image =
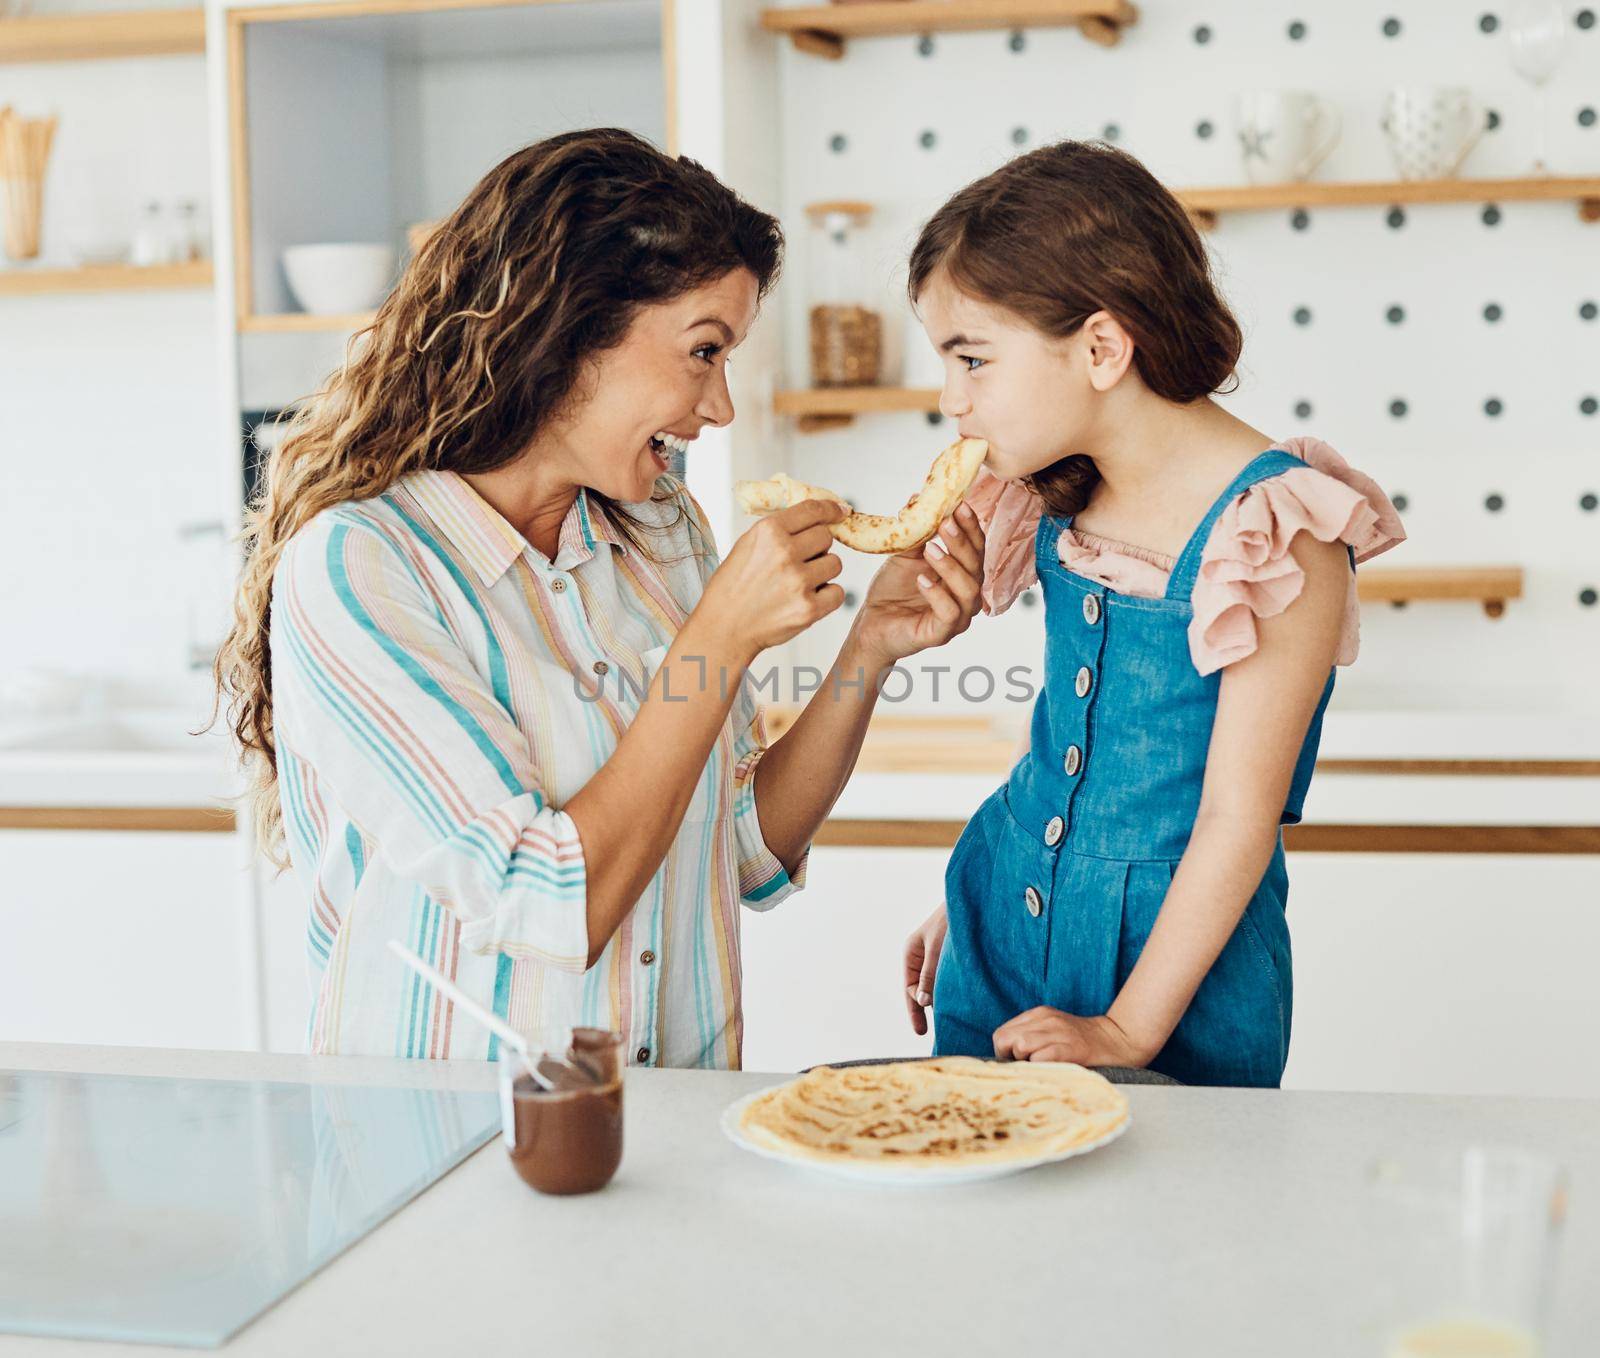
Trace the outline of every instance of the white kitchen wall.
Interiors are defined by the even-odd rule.
[[[220,519],[222,472],[214,438],[219,413],[216,311],[209,290],[0,298],[0,501],[6,526],[0,544],[0,673],[33,666],[106,675],[147,692],[164,693],[186,681],[196,548],[179,536],[183,525]],[[73,239],[88,228],[132,231],[137,208],[147,199],[196,201],[202,224],[210,220],[204,59],[187,56],[0,66],[0,101],[31,117],[54,113],[60,120],[47,180],[40,265],[70,264]],[[107,7],[37,5],[36,13]]]
[[[1594,711],[1593,675],[1600,662],[1600,414],[1586,400],[1600,395],[1600,224],[1584,224],[1572,202],[1501,204],[1486,222],[1482,204],[1407,207],[1393,225],[1384,206],[1225,216],[1210,238],[1222,282],[1247,332],[1241,385],[1228,407],[1273,435],[1319,434],[1403,500],[1411,542],[1383,564],[1514,563],[1527,567],[1527,596],[1495,622],[1467,603],[1366,611],[1362,662],[1341,677],[1338,706]],[[789,385],[806,385],[807,202],[860,197],[880,208],[865,249],[885,317],[891,381],[898,371],[905,260],[921,224],[951,192],[1019,152],[1064,137],[1111,137],[1174,187],[1243,183],[1230,106],[1235,91],[1304,87],[1342,108],[1345,136],[1316,178],[1366,181],[1395,177],[1378,122],[1383,94],[1397,83],[1469,85],[1497,118],[1463,166],[1464,176],[1517,176],[1530,170],[1541,103],[1508,62],[1500,5],[1317,0],[1289,5],[1151,0],[1117,47],[1103,50],[1069,29],[852,41],[840,62],[782,50],[783,212],[792,245],[782,297]],[[788,438],[786,469],[879,511],[896,509],[954,430],[904,415],[866,418],[843,430]],[[1546,86],[1550,160],[1557,174],[1600,171],[1600,31],[1589,8],[1573,4],[1566,61]],[[939,660],[959,666],[1028,659],[1040,612],[978,624]],[[849,619],[838,615],[794,647],[797,662],[826,666]],[[860,591],[874,563],[849,557],[844,581]],[[924,682],[905,708],[935,705]]]

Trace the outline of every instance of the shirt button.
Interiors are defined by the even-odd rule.
[[[640,962],[646,966],[652,965],[656,958],[654,952],[650,950],[644,950],[640,956]]]
[[[1026,909],[1031,916],[1036,918],[1042,913],[1042,900],[1038,891],[1032,886],[1028,886],[1024,893]]]
[[[1080,770],[1082,759],[1082,752],[1075,744],[1066,749],[1064,760],[1064,771],[1069,776],[1074,776]]]
[[[1098,597],[1093,594],[1086,594],[1083,600],[1082,609],[1085,622],[1092,626],[1098,622],[1100,615],[1100,603]]]
[[[602,659],[593,663],[593,672],[597,675],[603,676],[607,674],[609,670],[609,664]]]
[[[1045,838],[1047,845],[1054,847],[1061,840],[1064,829],[1063,819],[1059,816],[1054,816],[1047,824],[1045,828]]]
[[[1092,682],[1092,674],[1089,668],[1085,666],[1080,668],[1075,677],[1075,693],[1080,699],[1088,695]]]
[[[637,1062],[643,1064],[649,1061],[651,1053],[651,1049],[647,1046],[638,1049],[636,1056]]]
[[[564,578],[556,577],[551,582],[551,589],[556,593],[564,592],[566,588],[566,582]]]

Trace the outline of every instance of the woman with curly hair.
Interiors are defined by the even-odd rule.
[[[978,605],[983,535],[964,508],[925,551],[888,559],[875,578],[826,682],[792,728],[769,746],[744,676],[754,658],[841,606],[832,504],[811,500],[755,523],[720,562],[703,511],[668,469],[666,451],[734,418],[725,369],[780,270],[782,230],[692,160],[668,156],[624,130],[564,133],[519,151],[488,173],[422,248],[342,369],[296,412],[246,525],[249,556],[217,675],[252,776],[254,821],[266,850],[286,854],[306,895],[313,984],[312,1052],[492,1059],[495,1042],[387,953],[396,937],[524,1032],[588,1025],[618,1030],[636,1064],[737,1067],[742,1034],[738,905],[768,908],[803,885],[808,845],[852,770],[882,678],[897,660],[964,631]]]

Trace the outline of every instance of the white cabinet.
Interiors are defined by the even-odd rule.
[[[745,1016],[744,1067],[754,1070],[791,1071],[821,1062],[867,1057],[927,1054],[932,1042],[912,1032],[903,999],[901,950],[907,936],[942,901],[946,850],[815,848],[810,857],[806,888],[768,912],[743,911],[744,1008]]]
[[[1291,854],[1289,917],[1295,956],[1294,1031],[1285,1085],[1298,1088],[1600,1097],[1600,989],[1593,982],[1594,957],[1600,956],[1600,860],[1593,857],[1335,854]],[[813,851],[807,889],[765,915],[744,912],[745,1066],[787,1072],[822,1061],[927,1052],[929,1044],[910,1030],[901,996],[901,946],[942,896],[945,850],[821,848]]]
[[[246,866],[235,837],[228,834],[46,831],[2,831],[0,846],[0,1040],[239,1049],[253,1045],[253,981]]]
[[[263,1025],[263,1049],[274,1052],[297,1053],[306,1052],[312,1002],[307,944],[307,905],[298,880],[292,871],[279,872],[260,858],[255,865]]]
[[[1600,955],[1600,859],[1589,856],[1291,854],[1289,916],[1295,961],[1295,1024],[1286,1084],[1301,1088],[1600,1097],[1600,988],[1594,983],[1594,959]]]
[[[240,328],[245,331],[317,328],[315,319],[300,316],[282,271],[282,252],[287,246],[335,242],[383,243],[404,252],[407,227],[439,219],[454,209],[481,176],[509,153],[555,133],[586,126],[622,126],[665,146],[668,141],[662,0],[590,0],[583,4],[497,3],[481,5],[395,3],[390,13],[380,5],[255,6],[227,15],[234,34],[227,117],[235,128],[234,198]],[[325,318],[341,332],[355,328],[360,316]]]

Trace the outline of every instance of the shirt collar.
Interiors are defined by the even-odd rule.
[[[622,550],[627,550],[627,542],[596,498],[585,488],[580,488],[573,506],[563,523],[560,538],[559,553],[564,556],[570,553],[580,560],[585,560],[594,554],[597,543],[603,542]]]
[[[407,488],[487,587],[496,584],[525,551],[543,559],[536,549],[458,473],[428,470],[407,477]],[[603,541],[625,550],[625,542],[601,508],[582,487],[561,526],[555,565],[566,570],[592,558],[597,542]]]

